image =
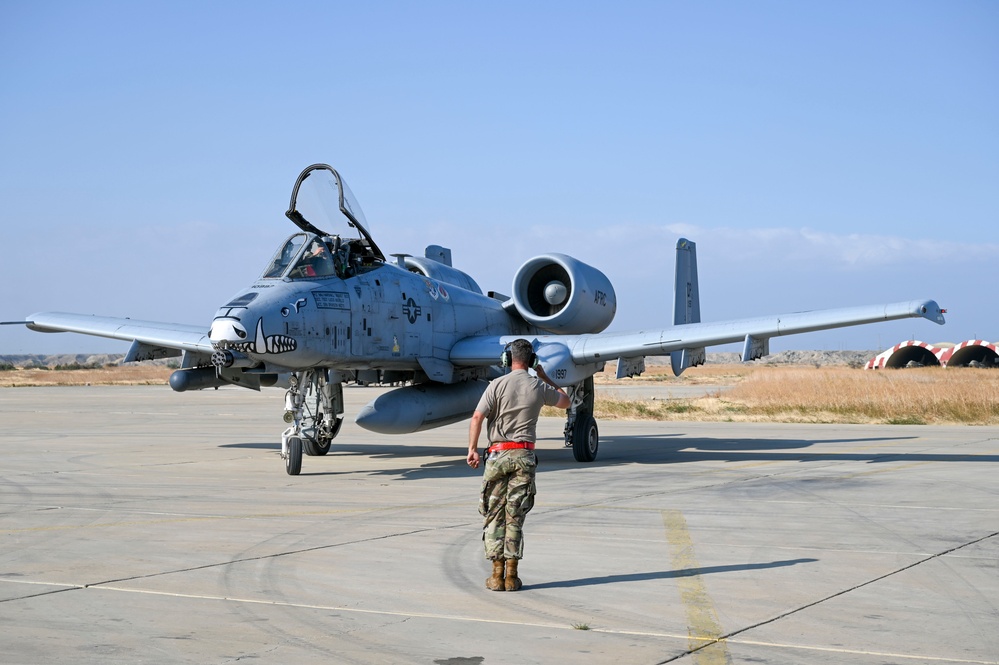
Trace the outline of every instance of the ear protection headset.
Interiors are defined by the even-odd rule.
[[[507,344],[500,356],[501,366],[505,368],[512,366],[512,353],[510,349],[510,344]],[[536,366],[538,361],[536,354],[532,352],[529,359],[528,366],[532,368]]]

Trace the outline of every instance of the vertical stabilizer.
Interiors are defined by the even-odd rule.
[[[696,259],[696,243],[681,237],[677,242],[675,272],[673,325],[680,325],[700,322],[698,283]]]
[[[698,281],[696,259],[696,243],[681,237],[677,242],[676,252],[673,325],[681,325],[700,322]],[[671,352],[671,364],[675,376],[679,376],[687,367],[703,364],[705,360],[705,347],[698,347]]]

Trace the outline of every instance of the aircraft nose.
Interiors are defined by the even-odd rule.
[[[247,331],[240,321],[230,318],[217,318],[212,323],[209,333],[209,338],[214,345],[229,343],[237,343],[246,341],[248,336]]]
[[[228,317],[219,317],[214,320],[209,331],[209,338],[216,349],[234,350],[257,355],[286,353],[296,350],[298,346],[295,338],[275,332],[278,327],[272,318],[268,320],[266,316],[258,316],[253,331],[248,331],[241,321]],[[244,313],[243,320],[248,318]]]

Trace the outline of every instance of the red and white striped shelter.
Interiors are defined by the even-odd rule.
[[[898,368],[913,366],[974,366],[999,367],[999,351],[996,344],[978,340],[968,340],[956,345],[946,344],[931,345],[920,341],[910,340],[902,342],[874,357],[866,365],[865,369],[875,369]]]
[[[870,369],[901,368],[912,364],[923,365],[939,365],[940,363],[935,352],[935,347],[927,343],[915,340],[909,340],[900,343],[869,360],[865,368]]]
[[[944,366],[969,366],[975,364],[986,366],[996,366],[999,359],[999,352],[995,343],[991,343],[981,340],[969,340],[952,347],[939,350],[938,357],[940,364]]]

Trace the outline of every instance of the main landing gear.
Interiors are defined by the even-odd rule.
[[[598,452],[599,438],[597,423],[593,415],[594,409],[594,385],[593,378],[589,377],[580,383],[567,387],[566,391],[571,403],[567,413],[567,420],[564,431],[565,447],[572,447],[575,460],[579,462],[591,462],[595,460]]]
[[[290,379],[290,387],[286,394],[284,420],[291,425],[282,433],[281,457],[285,460],[286,472],[290,475],[300,475],[303,453],[310,456],[321,456],[327,454],[342,425],[344,408],[343,397],[343,386],[337,373],[324,369],[295,372]]]

